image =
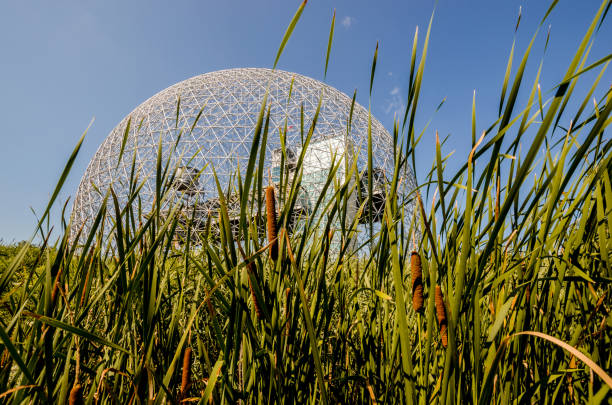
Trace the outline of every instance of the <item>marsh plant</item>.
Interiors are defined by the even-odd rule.
[[[219,215],[209,217],[203,231],[190,228],[190,213],[172,194],[176,170],[158,153],[154,207],[145,213],[139,203],[139,176],[133,170],[128,202],[120,206],[112,188],[103,194],[104,202],[88,234],[74,235],[64,213],[58,238],[44,225],[82,144],[82,138],[72,153],[34,235],[40,242],[33,261],[27,244],[2,264],[0,279],[0,399],[6,403],[388,403],[594,403],[611,400],[612,336],[611,292],[612,142],[605,131],[611,121],[612,97],[608,84],[599,85],[612,55],[587,64],[588,52],[611,4],[603,0],[558,85],[544,95],[539,86],[541,67],[534,79],[524,76],[533,41],[515,61],[514,46],[501,87],[498,118],[487,126],[476,122],[476,102],[472,111],[471,150],[462,166],[451,172],[437,135],[431,171],[418,176],[421,184],[409,197],[418,201],[417,212],[406,212],[397,190],[401,172],[410,166],[416,174],[415,153],[436,131],[414,127],[432,23],[421,40],[415,33],[411,56],[407,109],[393,126],[395,172],[387,185],[384,214],[379,226],[372,228],[366,244],[356,245],[359,217],[366,212],[367,197],[351,222],[346,213],[358,176],[372,176],[372,168],[346,167],[345,182],[334,176],[343,159],[330,170],[325,186],[329,199],[320,198],[317,207],[324,215],[302,219],[298,228],[288,226],[300,187],[303,158],[318,120],[316,116],[302,128],[303,146],[294,177],[281,176],[280,192],[269,186],[263,167],[268,130],[266,100],[262,103],[246,171],[230,185],[218,184]],[[598,72],[592,83],[580,83],[587,93],[583,99],[573,90],[586,72]],[[302,3],[283,38],[274,66],[303,10]],[[227,199],[238,198],[241,211],[229,217]],[[374,52],[371,81],[375,76],[376,56]]]

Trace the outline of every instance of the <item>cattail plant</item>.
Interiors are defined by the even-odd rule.
[[[278,257],[277,224],[276,204],[274,186],[269,186],[265,188],[266,207],[267,227],[267,231],[268,241],[270,244],[270,258],[274,261],[276,261]]]
[[[446,348],[448,343],[447,330],[447,326],[446,309],[444,301],[444,297],[441,289],[439,285],[436,285],[435,290],[435,301],[437,318],[440,329],[440,334],[443,347]]]
[[[80,384],[76,383],[72,388],[70,392],[69,399],[69,405],[81,405],[84,403],[83,398],[82,391],[82,387]]]
[[[412,286],[413,302],[413,307],[416,313],[423,309],[423,289],[422,272],[421,259],[417,251],[413,251],[411,255]]]
[[[192,351],[191,347],[187,347],[184,352],[183,358],[182,377],[181,381],[180,398],[182,399],[186,399],[187,392],[191,385],[191,367]]]
[[[239,186],[220,181],[219,198],[210,197],[209,216],[186,233],[182,255],[170,248],[182,220],[177,211],[160,209],[175,201],[164,181],[161,145],[157,168],[155,216],[139,201],[140,180],[134,171],[129,199],[117,199],[114,219],[101,210],[93,228],[78,247],[52,242],[42,230],[57,206],[44,214],[38,227],[50,260],[36,260],[36,246],[19,247],[9,258],[0,244],[0,403],[82,403],[89,397],[97,403],[128,403],[139,398],[164,403],[177,399],[205,403],[327,403],[327,394],[334,403],[414,403],[423,398],[432,403],[609,403],[612,330],[609,326],[610,268],[610,208],[611,178],[609,172],[611,107],[606,59],[595,62],[586,57],[611,0],[600,0],[601,5],[564,78],[545,101],[540,101],[539,76],[526,82],[528,70],[512,69],[513,49],[502,88],[500,119],[494,123],[477,120],[473,101],[471,160],[454,170],[437,140],[435,166],[416,186],[417,191],[438,185],[428,214],[418,191],[414,193],[422,219],[422,235],[413,234],[409,245],[408,211],[399,198],[402,174],[416,155],[420,135],[403,139],[401,134],[427,133],[413,124],[423,121],[417,103],[425,64],[415,32],[407,122],[394,125],[393,140],[397,143],[396,174],[387,180],[384,212],[375,232],[364,232],[372,213],[367,194],[359,196],[366,172],[356,184],[341,161],[336,172],[328,172],[329,195],[306,195],[316,201],[309,218],[301,219],[290,235],[278,224],[275,187],[262,188],[267,148],[274,142],[263,105],[247,172],[234,174]],[[313,118],[304,108],[301,114],[303,145],[283,201],[299,201],[309,189],[299,184],[310,141],[320,130],[306,127]],[[587,72],[599,74],[585,101],[575,98]],[[476,143],[477,127],[486,128],[491,142]],[[194,346],[206,375],[195,377]],[[577,121],[567,135],[560,130],[569,114]],[[428,278],[430,303],[424,317],[424,280]],[[449,316],[459,344],[448,345]],[[411,292],[413,309],[420,315],[409,317],[404,304]],[[267,242],[262,243],[263,218],[253,216],[265,209]],[[359,207],[352,225],[345,214],[356,202]],[[449,304],[436,280],[448,281]],[[369,188],[375,184],[372,162],[367,167]],[[89,377],[78,379],[81,356]],[[356,241],[356,234],[368,239],[345,250],[342,246]],[[250,205],[265,192],[265,208]],[[275,268],[263,266],[260,258],[269,254]],[[70,162],[56,187],[58,191],[70,170]],[[47,308],[48,296],[64,304]],[[206,380],[206,389],[195,390],[196,381]],[[419,252],[426,252],[431,261],[423,264]],[[401,265],[410,253],[410,271]],[[520,65],[529,67],[527,50]],[[560,264],[557,254],[564,249],[567,253]],[[75,378],[68,377],[76,361]],[[403,282],[411,271],[410,285]],[[434,335],[437,321],[440,337]]]

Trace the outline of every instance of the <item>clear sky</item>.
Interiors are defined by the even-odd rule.
[[[41,213],[77,140],[91,119],[95,119],[61,196],[62,200],[74,194],[90,158],[113,127],[137,105],[161,90],[177,82],[202,73],[233,67],[271,67],[284,31],[301,1],[297,0],[208,0],[121,0],[80,1],[4,0],[0,1],[0,240],[11,242],[29,238],[37,222],[31,210]],[[424,0],[310,0],[277,67],[322,80],[331,17],[336,8],[336,31],[326,82],[349,95],[357,88],[357,101],[367,106],[371,62],[377,40],[380,44],[371,111],[390,131],[394,113],[402,110],[407,91],[410,52],[416,26],[422,41],[434,6],[435,13],[417,123],[419,129],[433,116],[418,157],[417,177],[422,181],[431,164],[436,129],[442,136],[451,135],[444,152],[455,150],[456,162],[465,163],[470,145],[471,96],[476,89],[478,128],[480,132],[497,118],[500,90],[520,5],[523,9],[515,53],[520,57],[549,5],[545,0],[487,0],[440,0],[437,4]],[[545,59],[541,82],[544,95],[558,83],[601,1],[585,0],[561,0],[536,41],[527,74],[531,79],[543,55]],[[612,52],[612,25],[608,20],[598,34],[589,60],[594,61]],[[543,51],[548,23],[551,27],[550,44],[544,56]],[[446,103],[434,117],[434,109],[446,96]],[[609,85],[612,81],[609,71],[601,82]]]

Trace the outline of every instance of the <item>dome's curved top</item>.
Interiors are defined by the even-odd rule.
[[[320,100],[321,105],[311,144],[324,139],[343,137],[350,140],[360,168],[366,167],[367,154],[368,111],[355,102],[350,129],[347,124],[351,113],[352,99],[343,93],[321,82],[295,73],[259,68],[241,68],[212,72],[193,77],[166,88],[138,106],[115,127],[101,145],[92,159],[80,183],[73,208],[73,225],[78,226],[91,220],[102,202],[103,194],[111,184],[119,199],[125,202],[132,162],[134,158],[140,179],[147,179],[141,191],[144,205],[151,204],[155,191],[155,171],[158,148],[161,139],[164,158],[170,158],[176,165],[187,164],[198,169],[204,169],[200,177],[198,193],[204,198],[216,193],[213,176],[213,166],[222,183],[240,167],[243,171],[247,165],[252,138],[264,96],[268,89],[269,127],[266,156],[271,156],[273,151],[280,147],[279,128],[287,127],[287,146],[294,148],[300,148],[302,133],[308,132]],[[373,164],[388,173],[392,170],[393,150],[391,137],[379,121],[371,117]],[[121,161],[117,163],[128,121],[130,126]],[[175,152],[170,151],[180,133],[181,137]],[[406,182],[413,184],[413,178],[410,174]],[[268,157],[265,170],[271,165]]]

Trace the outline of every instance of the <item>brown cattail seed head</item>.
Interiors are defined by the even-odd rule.
[[[444,298],[442,292],[442,291],[439,285],[436,285],[435,290],[435,299],[436,311],[438,322],[439,323],[446,320],[446,310],[444,302]]]
[[[411,255],[412,286],[413,302],[413,307],[416,312],[422,311],[423,307],[423,294],[422,271],[421,260],[419,254],[414,250]]]
[[[440,325],[440,333],[442,345],[445,349],[446,348],[448,344],[447,327],[446,320],[444,323]]]
[[[84,403],[83,399],[82,390],[82,386],[78,383],[73,386],[73,387],[70,392],[69,399],[69,405],[81,405]]]
[[[191,384],[191,365],[192,351],[191,347],[187,347],[184,352],[182,373],[181,388],[180,394],[182,398],[184,398]]]
[[[265,191],[266,203],[267,231],[268,241],[270,244],[270,256],[272,260],[276,261],[278,257],[277,225],[276,204],[274,186],[268,186]]]
[[[435,290],[435,298],[436,312],[438,321],[440,328],[440,334],[442,342],[443,347],[447,347],[448,342],[447,333],[447,326],[446,311],[443,294],[441,289],[439,285],[436,285]]]

